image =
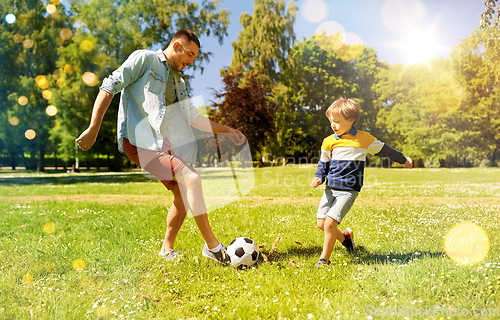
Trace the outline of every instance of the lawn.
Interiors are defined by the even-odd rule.
[[[313,265],[321,253],[323,234],[316,226],[315,212],[323,190],[309,187],[316,168],[309,165],[255,169],[255,180],[249,180],[243,196],[236,199],[234,190],[226,199],[220,192],[225,186],[222,169],[206,169],[204,189],[213,205],[209,217],[215,234],[225,245],[238,236],[248,236],[261,246],[269,261],[260,257],[257,266],[246,270],[223,267],[201,257],[203,241],[192,218],[187,218],[177,238],[176,249],[184,251],[183,258],[176,262],[167,262],[157,256],[164,235],[166,213],[173,199],[159,182],[148,179],[139,172],[75,174],[0,173],[0,319],[308,319],[500,319],[500,170],[495,168],[483,169],[400,169],[366,168],[365,187],[340,227],[351,227],[355,231],[357,250],[351,255],[339,244],[334,247],[331,266],[319,269]],[[449,259],[463,247],[470,260]]]

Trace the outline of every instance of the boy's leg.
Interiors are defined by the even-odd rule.
[[[325,218],[318,218],[317,221],[317,227],[323,231],[324,231]],[[350,229],[350,228],[340,231],[345,235],[349,233],[353,231],[351,230]]]
[[[324,231],[325,218],[317,218],[317,226],[320,230]]]
[[[337,228],[339,223],[331,217],[327,216],[324,222],[324,230],[325,234],[322,254],[320,259],[324,259],[328,262],[332,252],[336,241],[343,242],[345,238],[341,230]]]

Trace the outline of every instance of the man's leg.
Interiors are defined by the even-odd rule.
[[[187,211],[182,200],[182,196],[178,186],[176,183],[171,190],[174,195],[174,200],[168,212],[166,221],[167,225],[166,228],[166,232],[163,244],[162,251],[166,251],[173,250],[176,237],[184,221],[187,214]]]
[[[209,223],[208,216],[202,191],[201,176],[195,171],[189,167],[185,166],[175,174],[179,187],[179,191],[181,202],[188,205],[184,206],[185,210],[190,209],[193,214],[196,223],[202,236],[206,243],[208,248],[212,249],[218,246],[219,242],[213,233]],[[174,197],[176,197],[174,192]]]

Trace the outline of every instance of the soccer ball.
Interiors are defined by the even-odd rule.
[[[231,265],[239,269],[244,269],[250,267],[256,263],[258,259],[259,253],[258,247],[254,241],[246,237],[238,237],[231,242],[228,247],[227,252],[230,258]]]

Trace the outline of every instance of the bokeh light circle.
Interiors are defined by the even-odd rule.
[[[51,99],[53,95],[51,91],[49,90],[44,90],[42,93],[43,98],[45,98],[47,100]]]
[[[14,116],[9,119],[9,123],[13,126],[17,126],[20,122],[19,118],[18,118]]]
[[[72,35],[72,31],[66,28],[62,28],[64,29],[61,29],[59,36],[60,34],[60,36],[63,40],[67,40],[71,39]]]
[[[73,269],[79,272],[83,271],[84,270],[86,266],[85,262],[81,259],[78,259],[73,262]]]
[[[321,23],[315,32],[315,40],[317,45],[321,48],[326,51],[332,51],[340,49],[343,45],[345,41],[346,35],[344,27],[340,24],[334,21],[327,21],[322,23]]]
[[[98,78],[94,73],[90,72],[85,72],[82,77],[83,80],[85,84],[86,84],[89,86],[94,86],[98,84]]]
[[[57,108],[53,105],[49,105],[46,109],[46,111],[47,115],[51,116],[55,116],[57,113]]]
[[[381,10],[381,14],[383,23],[387,28],[396,33],[403,34],[408,32],[419,25],[424,15],[424,11],[422,3],[418,0],[387,0],[384,4]]]
[[[18,43],[22,43],[23,41],[23,36],[20,34],[15,34],[13,37],[14,42]]]
[[[80,45],[81,50],[85,52],[90,52],[93,48],[93,44],[92,42],[88,40],[85,40],[81,42]]]
[[[63,68],[63,71],[68,74],[71,74],[75,72],[75,68],[74,66],[70,64],[66,64]]]
[[[55,80],[63,79],[65,76],[64,71],[60,69],[56,69],[53,73],[53,76]]]
[[[343,46],[339,49],[335,51],[336,55],[344,61],[353,61],[358,59],[362,55],[364,48],[363,42],[360,37],[353,33],[346,33],[346,39]]]
[[[32,129],[28,129],[27,131],[26,129],[25,135],[26,139],[31,140],[33,140],[36,136],[36,132]]]
[[[7,24],[13,24],[16,20],[16,16],[14,14],[10,13],[5,16],[5,20]]]
[[[328,3],[322,0],[307,0],[301,7],[299,11],[304,19],[311,23],[317,23],[323,20],[328,17],[329,11],[329,7]]]
[[[59,79],[56,81],[56,85],[60,88],[62,88],[66,86],[66,82],[65,79]]]
[[[56,228],[55,224],[52,222],[48,222],[44,224],[42,228],[42,231],[47,234],[51,234],[55,232]]]
[[[23,41],[23,46],[28,49],[32,48],[34,44],[33,40],[29,39],[27,39]]]
[[[486,233],[483,229],[474,223],[467,222],[465,223],[461,223],[454,226],[447,232],[444,242],[445,252],[448,257],[457,263],[463,265],[472,265],[481,262],[488,254],[490,247],[488,235]]]
[[[57,9],[56,5],[52,4],[48,4],[46,7],[47,12],[50,14],[54,14],[57,10]]]
[[[18,99],[18,103],[23,106],[27,105],[28,103],[28,98],[25,96],[20,96]]]
[[[42,76],[37,83],[41,89],[45,89],[44,90],[48,88],[50,84],[48,80],[43,76]]]

